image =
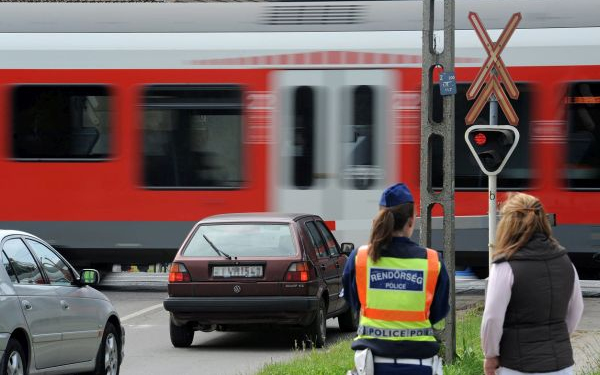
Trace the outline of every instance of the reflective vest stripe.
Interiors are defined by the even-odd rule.
[[[425,309],[426,313],[426,318],[429,318],[430,307],[432,303],[435,292],[438,276],[440,271],[440,267],[437,252],[434,250],[427,248],[428,272],[426,292],[426,305]]]
[[[424,310],[420,311],[409,311],[389,310],[369,308],[367,298],[367,291],[368,285],[367,276],[368,246],[361,246],[358,250],[356,257],[356,276],[358,293],[361,304],[361,311],[362,315],[370,319],[375,319],[389,321],[409,321],[414,322],[427,320],[429,316],[429,312],[435,291],[440,268],[438,258],[437,252],[431,249],[427,249],[427,256],[428,272],[426,290],[426,301]]]
[[[359,326],[357,331],[358,335],[365,335],[373,337],[389,338],[392,337],[407,337],[430,336],[434,336],[433,328],[407,329],[389,329],[385,328],[373,327],[362,325]]]
[[[362,245],[358,250],[356,257],[356,274],[357,286],[359,297],[361,304],[361,311],[364,316],[366,304],[367,305],[367,274],[367,268],[368,246]]]

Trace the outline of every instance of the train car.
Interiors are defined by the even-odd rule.
[[[353,1],[184,3],[0,3],[0,115],[1,227],[31,231],[49,240],[75,264],[108,269],[115,263],[146,264],[169,261],[194,222],[208,215],[231,212],[279,211],[316,213],[327,219],[340,241],[365,243],[381,190],[395,181],[405,181],[419,198],[420,103],[422,1]],[[471,104],[464,95],[487,55],[467,20],[468,11],[477,11],[495,40],[512,14],[521,11],[523,19],[502,55],[521,96],[512,102],[520,121],[521,141],[498,180],[499,191],[525,191],[538,195],[557,220],[555,234],[569,250],[583,277],[598,277],[600,236],[600,27],[594,0],[488,0],[456,2],[456,169],[456,264],[473,266],[484,277],[487,269],[487,228],[465,217],[487,215],[487,178],[480,171],[464,143],[465,116]],[[440,144],[434,143],[434,186],[441,183]],[[442,102],[436,89],[434,117],[438,119]],[[443,249],[439,235],[434,234],[434,246]]]

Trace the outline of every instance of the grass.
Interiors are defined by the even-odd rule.
[[[444,374],[449,375],[481,375],[483,367],[483,354],[480,345],[480,330],[482,315],[482,307],[477,307],[466,311],[457,317],[456,332],[456,358],[453,364],[444,366]]]
[[[267,364],[257,375],[337,375],[344,374],[350,369],[354,367],[353,357],[354,353],[350,348],[351,339],[346,339],[330,345],[325,350],[305,349],[299,348],[297,357],[288,362]],[[451,375],[481,375],[483,363],[483,358],[479,342],[479,329],[481,322],[482,308],[475,308],[462,314],[457,323],[457,359],[454,364],[444,367],[444,374]]]
[[[300,348],[296,349],[299,354],[289,362],[281,363],[272,363],[265,366],[257,375],[339,375],[344,374],[354,366],[353,360],[354,352],[350,349],[351,339],[345,339],[333,344],[322,350]],[[483,367],[483,355],[480,346],[480,329],[483,307],[479,306],[457,314],[456,337],[456,358],[453,364],[444,366],[444,375],[481,375]],[[594,351],[591,359],[591,367],[599,370],[588,370],[578,375],[600,375],[600,354]]]
[[[274,363],[266,365],[257,375],[335,375],[344,374],[354,366],[354,351],[350,349],[351,340],[341,340],[323,350],[309,349],[296,349],[301,355],[288,362],[280,363]]]

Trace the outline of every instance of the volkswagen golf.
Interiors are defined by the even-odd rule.
[[[319,216],[306,214],[286,214],[260,213],[256,214],[228,214],[209,217],[197,223],[182,245],[170,268],[168,291],[169,296],[164,302],[164,308],[170,312],[170,335],[172,344],[176,347],[185,347],[192,344],[195,331],[224,331],[245,330],[270,325],[297,327],[305,334],[303,338],[320,348],[326,341],[326,318],[337,318],[342,331],[356,331],[358,323],[358,313],[349,308],[341,295],[341,276],[348,255],[354,246],[349,243],[339,245],[334,236]]]

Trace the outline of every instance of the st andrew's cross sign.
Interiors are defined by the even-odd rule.
[[[477,13],[470,12],[468,17],[475,31],[483,45],[488,55],[486,60],[468,90],[466,95],[468,100],[472,100],[477,97],[477,98],[467,115],[465,119],[466,125],[472,125],[475,121],[483,108],[492,94],[495,96],[507,119],[511,125],[518,125],[519,119],[501,85],[504,85],[509,97],[516,100],[520,94],[506,67],[500,55],[522,18],[520,13],[513,14],[497,41],[493,42],[489,36],[482,22]],[[481,95],[477,96],[481,91]]]

